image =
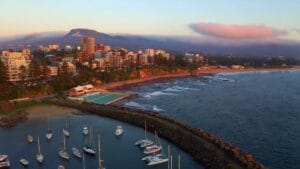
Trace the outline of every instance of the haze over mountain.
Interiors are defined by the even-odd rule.
[[[201,36],[197,35],[193,36],[180,36],[140,35],[118,34],[108,34],[89,29],[73,29],[68,32],[61,31],[53,32],[34,33],[29,35],[1,38],[0,43],[0,49],[7,49],[19,47],[26,45],[30,45],[33,49],[40,45],[58,44],[62,46],[69,45],[75,46],[79,45],[80,36],[93,36],[98,44],[102,43],[103,44],[110,45],[115,48],[127,48],[131,50],[135,50],[149,48],[164,49],[173,52],[200,52],[218,54],[232,54],[258,56],[289,56],[296,57],[300,56],[300,43],[295,41],[279,40],[231,40]]]

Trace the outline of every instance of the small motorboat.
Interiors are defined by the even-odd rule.
[[[0,169],[9,169],[10,167],[10,163],[7,155],[0,155]]]
[[[72,153],[75,157],[80,158],[82,158],[80,151],[76,148],[74,146],[72,149]]]
[[[83,129],[83,133],[84,135],[88,135],[89,134],[89,130],[87,126],[84,126]]]
[[[28,166],[29,164],[29,162],[25,159],[23,158],[18,161],[24,166]]]
[[[34,140],[32,136],[30,135],[27,136],[27,140],[29,143],[33,143]]]
[[[60,165],[59,164],[58,169],[64,169],[66,168],[62,165]]]
[[[123,130],[122,126],[117,126],[115,132],[115,136],[119,136],[123,134],[124,130]]]

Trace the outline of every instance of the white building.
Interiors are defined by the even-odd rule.
[[[7,71],[8,81],[12,82],[16,82],[21,80],[20,77],[20,67],[23,66],[27,69],[31,61],[30,49],[23,49],[22,52],[16,52],[6,51],[2,51],[1,59],[6,67],[7,67]]]

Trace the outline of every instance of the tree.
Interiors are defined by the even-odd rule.
[[[70,75],[68,63],[64,61],[61,67],[60,74],[62,77],[68,77]]]
[[[0,58],[0,83],[3,84],[7,82],[8,80],[6,69],[6,67]]]
[[[50,71],[48,67],[47,60],[46,58],[42,58],[41,61],[41,68],[42,66],[41,71],[41,75],[43,79],[46,79],[49,75]]]
[[[22,83],[26,80],[27,76],[27,70],[25,66],[23,65],[21,66],[20,66],[19,70],[19,74],[20,80]]]
[[[29,80],[38,80],[41,76],[41,71],[39,65],[33,60],[32,60],[29,65],[28,70],[28,76]]]

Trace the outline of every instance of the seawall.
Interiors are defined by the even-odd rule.
[[[147,120],[148,128],[151,131],[157,130],[159,136],[165,138],[190,154],[200,163],[206,168],[211,169],[240,169],[244,168],[253,169],[264,169],[265,167],[261,164],[253,159],[252,155],[246,154],[237,147],[229,143],[227,143],[213,135],[201,129],[192,127],[179,121],[166,116],[163,116],[156,112],[142,110],[124,107],[107,105],[101,105],[90,103],[84,103],[80,104],[75,102],[62,99],[53,99],[51,102],[58,105],[69,107],[93,114],[111,118],[129,123],[140,127],[144,127],[144,121]]]

